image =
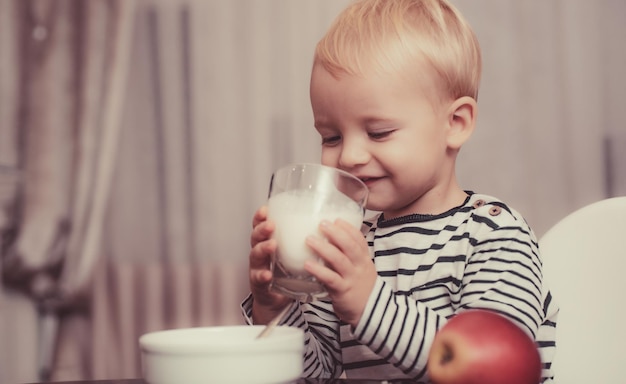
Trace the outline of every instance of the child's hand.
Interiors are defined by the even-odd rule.
[[[253,220],[253,230],[251,234],[251,250],[249,256],[249,276],[251,292],[253,297],[253,317],[255,324],[265,324],[271,320],[286,305],[291,301],[284,296],[269,290],[269,286],[272,276],[270,268],[271,255],[276,251],[276,241],[271,236],[275,228],[273,223],[267,220],[267,207],[263,206],[255,214]]]
[[[306,269],[324,284],[329,293],[337,316],[353,326],[357,326],[377,278],[377,272],[371,258],[365,238],[361,232],[344,220],[338,219],[334,223],[326,222],[321,223],[320,230],[328,241],[311,236],[307,238],[307,243],[323,260],[325,264],[309,262],[305,265]]]

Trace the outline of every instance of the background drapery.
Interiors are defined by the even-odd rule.
[[[163,328],[240,323],[238,305],[248,288],[246,268],[252,213],[265,199],[271,170],[290,161],[318,161],[319,140],[314,130],[307,93],[313,46],[348,0],[182,0],[92,1],[0,0],[0,222],[4,283],[0,299],[0,345],[16,345],[0,349],[0,382],[36,382],[41,332],[49,336],[38,310],[41,303],[15,267],[31,261],[29,280],[43,270],[49,278],[40,286],[71,290],[63,282],[89,275],[82,300],[58,313],[59,331],[54,338],[53,379],[139,377],[137,338],[144,332]],[[520,210],[540,235],[566,213],[603,197],[626,194],[626,126],[620,115],[626,98],[624,1],[456,0],[476,31],[483,49],[484,69],[476,133],[460,154],[458,170],[464,188],[498,196]],[[102,163],[103,141],[115,148],[115,156]],[[80,268],[84,260],[95,260],[94,268]],[[88,138],[80,132],[91,127],[94,136]],[[87,227],[93,239],[84,246]],[[59,26],[53,30],[41,23],[47,21]],[[23,132],[38,132],[26,140]]]
[[[92,273],[101,252],[100,242],[117,149],[123,95],[125,91],[134,3],[116,0],[79,1],[71,0],[49,1],[2,1],[2,96],[3,109],[0,118],[3,148],[2,169],[10,177],[2,182],[8,192],[2,196],[2,280],[5,287],[0,304],[2,315],[2,354],[0,380],[4,382],[24,378],[48,379],[53,369],[60,322],[65,329],[70,325],[75,336],[80,330],[74,324],[88,312]],[[84,339],[78,343],[83,349],[88,345]]]

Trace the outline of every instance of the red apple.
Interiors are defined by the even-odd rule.
[[[428,369],[431,380],[436,384],[536,384],[540,382],[542,367],[537,345],[519,326],[503,316],[489,310],[469,310],[452,317],[436,334],[429,354]]]

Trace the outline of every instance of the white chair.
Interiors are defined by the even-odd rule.
[[[545,279],[560,307],[557,325],[557,347],[553,367],[555,374],[555,383],[569,384],[584,383],[617,383],[626,381],[626,196],[603,200],[589,205],[568,215],[552,227],[540,240],[540,251],[543,258]]]

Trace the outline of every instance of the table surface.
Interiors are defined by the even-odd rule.
[[[357,384],[380,384],[384,383],[395,384],[400,384],[402,381],[394,381],[392,382],[376,380],[366,380],[344,379],[305,379],[303,378],[293,383],[296,384],[348,384],[352,383]],[[62,384],[148,384],[142,379],[117,379],[113,380],[94,380],[51,382],[29,383],[32,384],[43,384],[47,383]]]

